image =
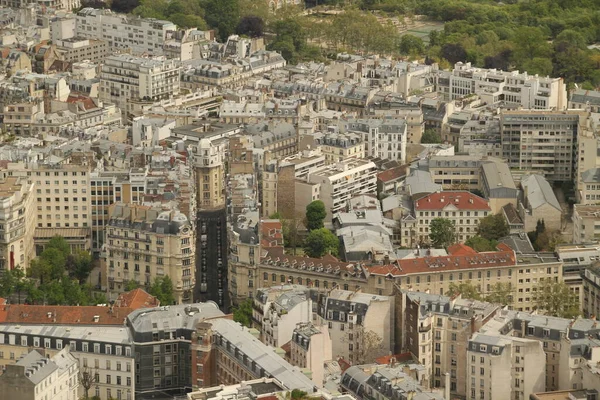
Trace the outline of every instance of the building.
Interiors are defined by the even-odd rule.
[[[359,119],[357,120],[350,120],[346,122],[345,129],[349,132],[361,135],[364,146],[364,151],[366,156],[398,161],[403,164],[406,162],[407,125],[404,119]]]
[[[309,172],[307,179],[308,183],[319,184],[320,198],[324,203],[327,211],[326,221],[331,222],[332,215],[344,209],[349,199],[359,194],[371,194],[376,193],[376,182],[377,169],[373,162],[361,159],[348,159],[336,164],[329,165],[317,168]],[[312,185],[305,188],[296,187],[297,190],[307,190],[312,191]]]
[[[452,395],[461,398],[467,397],[467,342],[471,336],[498,312],[499,306],[484,302],[463,299],[459,296],[454,298],[422,292],[399,290],[395,293],[397,312],[395,331],[396,335],[396,349],[402,352],[407,352],[424,367],[424,376],[421,382],[424,386],[438,388],[442,387]]]
[[[585,270],[581,271],[581,277],[583,281],[582,286],[582,301],[581,303],[583,315],[591,318],[600,315],[600,272],[595,264],[595,266],[590,268],[585,268]]]
[[[524,224],[525,231],[534,231],[538,221],[543,221],[547,230],[552,231],[562,230],[562,208],[552,188],[548,182],[543,176],[536,174],[522,176],[521,185],[523,192],[524,201],[520,203],[518,208],[519,214]]]
[[[293,365],[310,370],[312,374],[312,380],[318,386],[324,386],[325,370],[324,366],[326,361],[332,360],[332,344],[327,325],[315,326],[310,322],[305,323],[299,323],[294,330],[291,341],[289,342],[290,350],[289,362]]]
[[[503,164],[503,160],[485,156],[484,157],[474,156],[457,155],[455,156],[431,156],[429,159],[429,170],[434,183],[442,186],[444,190],[481,190],[482,185],[481,166],[486,163],[494,163]]]
[[[531,339],[506,336],[495,336],[478,333],[468,342],[467,363],[468,386],[467,399],[493,400],[500,399],[510,400],[517,399],[529,399],[531,394],[545,390],[546,371],[539,366],[545,363],[546,356],[542,348],[542,343]]]
[[[33,190],[35,185],[22,178],[9,176],[0,181],[0,223],[2,230],[0,237],[0,273],[20,266],[25,272],[29,268],[30,262],[35,256],[34,237],[36,220],[33,207],[35,203]]]
[[[111,54],[110,49],[107,42],[103,40],[86,39],[78,38],[70,38],[68,39],[61,39],[56,41],[56,51],[60,60],[70,63],[85,61],[90,61],[96,63],[103,62],[103,60]]]
[[[394,304],[393,297],[375,295],[363,293],[356,291],[333,289],[326,295],[318,296],[317,314],[316,325],[327,325],[332,343],[332,354],[335,359],[340,358],[359,364],[373,362],[377,357],[388,354],[394,347],[393,327],[394,323]]]
[[[40,101],[34,101],[32,102],[25,102],[8,105],[4,107],[4,116],[3,125],[7,132],[19,136],[33,136],[34,125],[39,117],[43,115],[44,111],[44,104]]]
[[[490,214],[491,210],[488,201],[478,196],[466,191],[443,191],[427,195],[419,199],[414,202],[414,215],[417,220],[414,229],[419,243],[429,243],[429,228],[432,220],[436,218],[442,218],[449,219],[454,223],[456,230],[456,239],[462,243],[477,234],[477,228],[480,220]]]
[[[503,163],[485,163],[481,165],[481,185],[484,196],[489,202],[492,214],[497,214],[501,212],[502,208],[508,204],[512,204],[515,208],[517,205],[517,200],[518,192],[509,168],[507,164]]]
[[[157,119],[142,117],[136,117],[133,119],[132,130],[132,144],[137,147],[139,146],[144,147],[154,147],[159,146],[159,143],[171,135],[171,131],[176,125],[176,121],[173,120]]]
[[[226,386],[222,385],[211,387],[203,388],[187,394],[187,400],[206,400],[213,399],[220,400],[245,399],[249,400],[268,399],[279,399],[278,395],[285,395],[287,391],[278,381],[272,378],[261,378]]]
[[[574,158],[578,134],[582,129],[584,114],[579,112],[533,111],[502,111],[501,116],[501,139],[504,159],[506,159],[510,168],[526,171],[542,175],[550,182],[560,181],[571,181],[575,174],[574,166],[576,165]]]
[[[465,98],[475,94],[485,103],[491,105],[502,103],[509,107],[520,107],[524,109],[554,110],[559,111],[564,110],[567,106],[567,94],[566,85],[562,78],[541,77],[529,75],[525,72],[521,73],[517,71],[507,72],[494,69],[487,69],[472,67],[470,63],[457,62],[452,71],[436,70],[436,90],[445,101]]]
[[[24,400],[79,400],[78,391],[80,385],[79,376],[79,367],[76,358],[70,354],[69,349],[65,348],[50,358],[44,356],[37,351],[33,350],[21,358],[14,364],[8,365],[0,378],[0,390],[7,399]]]
[[[192,342],[191,355],[192,368],[191,373],[194,388],[209,387],[219,384],[228,385],[267,376],[276,380],[287,390],[299,389],[311,395],[317,387],[304,372],[288,363],[275,349],[264,344],[256,338],[257,331],[250,330],[231,320],[223,318],[218,318],[204,321],[198,324],[195,337]]]
[[[109,291],[123,292],[128,280],[134,280],[140,285],[149,285],[158,277],[169,276],[173,282],[176,302],[191,302],[191,292],[194,288],[195,282],[193,271],[195,263],[195,232],[188,218],[178,210],[170,211],[160,208],[117,203],[109,207],[109,220],[107,230],[108,240],[105,244],[106,264],[107,271],[104,275],[108,279],[102,283]]]
[[[584,300],[583,291],[583,275],[585,270],[593,265],[600,260],[600,246],[596,244],[579,245],[566,244],[558,245],[555,249],[556,253],[563,263],[563,279],[566,284],[570,286],[572,291],[576,293],[582,305]]]
[[[600,112],[600,92],[591,90],[581,89],[575,89],[570,93],[569,105],[568,109],[584,110],[588,110],[591,112],[596,113]]]
[[[328,132],[321,135],[317,134],[314,135],[314,141],[315,145],[320,147],[322,153],[325,158],[325,164],[334,164],[349,158],[365,158],[364,144],[361,135],[349,132],[345,133],[333,132]]]
[[[573,211],[573,243],[579,244],[580,243],[587,243],[596,242],[600,237],[600,206],[594,205],[585,205],[575,204]]]
[[[169,306],[147,309],[139,309],[129,314],[126,319],[126,325],[131,335],[131,342],[135,350],[136,370],[135,400],[142,400],[158,398],[170,398],[183,395],[196,383],[192,381],[193,371],[197,369],[189,355],[194,352],[192,343],[195,339],[196,326],[202,321],[225,316],[214,302],[185,305]]]
[[[154,101],[168,98],[179,93],[179,79],[180,67],[177,61],[154,58],[137,57],[125,54],[106,57],[101,67],[100,78],[100,89],[99,98],[103,101],[116,104],[125,116],[136,111],[136,104],[131,103],[137,101]]]
[[[105,9],[83,8],[76,13],[76,36],[85,38],[105,41],[110,49],[118,49],[130,51],[134,54],[140,54],[161,55],[163,51],[163,45],[169,32],[177,31],[176,25],[169,21],[164,21],[153,19],[144,19],[121,14],[117,14]]]
[[[579,199],[580,199],[579,203],[585,205],[592,205],[600,203],[600,168],[593,168],[584,171],[581,175],[580,180],[578,181],[580,189]]]
[[[255,320],[262,321],[258,328],[260,329],[262,342],[273,347],[280,347],[287,343],[292,339],[292,335],[298,323],[307,323],[311,321],[313,312],[312,301],[308,294],[308,290],[305,286],[287,285],[273,286],[259,290],[253,300],[255,307],[262,311],[256,311]],[[269,276],[263,276],[263,280],[268,280]]]

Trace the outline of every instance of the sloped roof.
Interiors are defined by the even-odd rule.
[[[160,301],[155,297],[151,295],[142,289],[138,288],[131,291],[120,294],[115,304],[119,305],[121,307],[128,307],[134,309],[142,308],[157,307],[160,305]]]
[[[423,197],[415,202],[415,211],[430,210],[443,210],[447,207],[452,207],[458,210],[490,210],[489,204],[486,200],[467,191],[444,191],[433,193]]]
[[[521,181],[521,184],[525,192],[525,196],[529,205],[533,209],[539,208],[546,203],[560,211],[562,211],[560,204],[547,180],[542,175],[535,174],[524,175]]]

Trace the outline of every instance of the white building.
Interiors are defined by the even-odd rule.
[[[170,120],[142,117],[137,117],[133,119],[132,130],[132,143],[134,146],[151,147],[158,146],[161,140],[163,140],[170,136],[172,130],[176,125],[176,120]]]
[[[436,89],[443,99],[447,101],[463,98],[473,94],[478,95],[482,101],[489,105],[496,104],[502,102],[507,106],[518,107],[525,109],[552,110],[564,110],[567,106],[567,92],[564,80],[560,78],[541,77],[529,75],[525,72],[514,71],[509,72],[493,69],[487,69],[472,67],[470,63],[457,62],[452,71],[437,70]]]
[[[338,163],[324,166],[309,172],[307,182],[320,185],[320,199],[324,202],[327,212],[326,222],[331,222],[332,216],[337,212],[344,210],[349,200],[356,195],[361,194],[372,194],[376,193],[377,180],[377,166],[371,161],[360,159],[349,159]],[[314,188],[308,186],[309,191]],[[298,184],[295,190],[299,191]]]
[[[407,126],[405,119],[359,119],[357,120],[351,120],[346,123],[345,128],[347,131],[361,134],[363,139],[365,155],[368,156],[391,160],[397,160],[403,164],[406,160]]]
[[[273,302],[267,302],[262,323],[262,341],[266,344],[275,347],[280,347],[291,340],[296,324],[310,322],[312,315],[312,301],[308,295],[306,288],[297,288],[294,286],[285,286],[286,290],[281,293]],[[276,288],[276,292],[281,292],[281,288]],[[268,273],[265,273],[268,279]]]
[[[102,67],[100,78],[100,99],[117,105],[125,115],[134,111],[136,107],[131,101],[154,101],[167,98],[178,93],[180,88],[179,77],[180,66],[177,61],[154,58],[137,57],[125,54],[107,57]]]
[[[290,360],[291,364],[311,371],[313,382],[319,386],[324,386],[325,370],[324,366],[326,361],[332,360],[332,343],[328,328],[324,325],[320,326],[316,326],[311,323],[302,323],[297,325],[290,343]]]
[[[542,367],[546,361],[546,357],[540,341],[508,336],[495,336],[478,333],[469,341],[469,347],[467,353],[467,400],[524,400],[529,399],[531,394],[545,391],[546,370]]]
[[[79,370],[77,359],[65,348],[50,358],[45,357],[37,351],[33,350],[12,365],[7,365],[4,372],[0,377],[0,391],[3,399],[26,400],[78,400],[79,380],[78,376]]]
[[[167,37],[168,32],[177,30],[176,25],[171,22],[153,19],[143,19],[126,15],[113,13],[109,10],[85,8],[76,13],[76,32],[78,37],[102,40],[107,41],[109,48],[116,50],[122,49],[130,51],[135,54],[163,55],[163,45]]]

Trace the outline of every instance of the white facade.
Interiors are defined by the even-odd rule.
[[[294,331],[292,339],[290,343],[290,363],[301,368],[305,368],[311,371],[312,375],[312,379],[316,386],[324,386],[325,370],[324,365],[326,361],[332,360],[332,343],[327,325],[315,326],[311,323],[305,324],[298,324]]]
[[[291,340],[296,324],[310,322],[312,315],[312,300],[305,295],[292,292],[282,294],[266,308],[264,315],[262,329],[263,336],[262,337],[264,343],[274,347],[280,347]]]
[[[163,55],[163,45],[169,31],[176,31],[177,27],[171,22],[152,19],[144,19],[113,13],[109,10],[104,10],[89,8],[85,8],[76,13],[76,28],[77,36],[87,38],[107,41],[109,48],[116,50],[121,49],[130,51],[135,54]]]
[[[546,357],[540,341],[507,336],[491,336],[483,334],[475,334],[469,342],[469,347],[467,353],[467,400],[524,400],[529,399],[531,394],[545,391],[546,370],[542,367],[546,362]]]
[[[175,120],[154,119],[143,117],[137,117],[133,119],[132,130],[132,143],[134,146],[151,147],[158,146],[161,140],[163,140],[170,136],[172,130],[177,125]]]

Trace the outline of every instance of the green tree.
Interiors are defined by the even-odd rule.
[[[252,325],[252,313],[253,299],[249,298],[240,303],[237,307],[234,308],[233,313],[233,320],[241,324],[246,327],[250,328]]]
[[[478,234],[483,238],[489,240],[497,240],[509,234],[509,228],[503,215],[499,213],[497,214],[491,214],[487,216],[480,220],[478,227]]]
[[[401,54],[410,55],[419,55],[424,53],[424,45],[422,40],[418,37],[414,35],[409,34],[405,34],[400,38],[400,42],[399,49]]]
[[[496,282],[491,288],[490,292],[485,295],[485,300],[491,303],[506,305],[512,305],[513,301],[512,288],[510,283],[500,282]]]
[[[67,257],[66,262],[66,269],[70,277],[76,278],[81,285],[86,281],[90,274],[92,269],[92,258],[89,252],[80,250],[72,254]]]
[[[140,285],[135,280],[131,279],[127,281],[126,281],[124,286],[124,290],[127,291],[131,291],[136,289],[139,288]]]
[[[70,246],[66,240],[62,237],[57,235],[50,239],[44,248],[44,250],[55,249],[59,251],[65,258],[72,253],[71,252]]]
[[[219,39],[223,42],[227,41],[228,37],[234,33],[240,19],[240,10],[238,0],[202,0],[201,4],[205,12],[205,20],[209,26],[217,30]]]
[[[468,239],[465,243],[468,246],[479,252],[495,251],[497,246],[498,242],[494,240],[489,240],[477,235]]]
[[[431,221],[430,228],[430,232],[429,237],[434,247],[439,248],[444,248],[450,246],[456,242],[456,230],[454,222],[452,220],[444,218],[436,218]]]
[[[426,129],[421,138],[421,143],[424,144],[438,144],[442,142],[440,135],[434,130],[428,129]]]
[[[332,232],[325,228],[311,230],[304,242],[304,252],[310,257],[318,258],[323,256],[328,253],[337,256],[338,254],[339,240]]]
[[[171,279],[167,274],[163,277],[156,277],[149,290],[149,293],[154,296],[160,301],[161,305],[171,305],[175,303],[173,284]]]
[[[579,303],[577,295],[570,289],[568,285],[563,282],[559,282],[555,281],[550,278],[546,278],[535,286],[534,298],[537,308],[549,315],[564,318],[575,318],[580,314],[579,309]]]
[[[448,290],[445,296],[454,297],[460,294],[462,298],[467,299],[478,300],[482,300],[482,294],[481,296],[479,285],[474,285],[471,281],[456,283],[452,282],[449,286]]]
[[[311,231],[315,229],[323,228],[324,224],[323,222],[327,214],[327,212],[324,203],[320,200],[316,200],[307,205],[306,210],[306,225],[308,230]]]

